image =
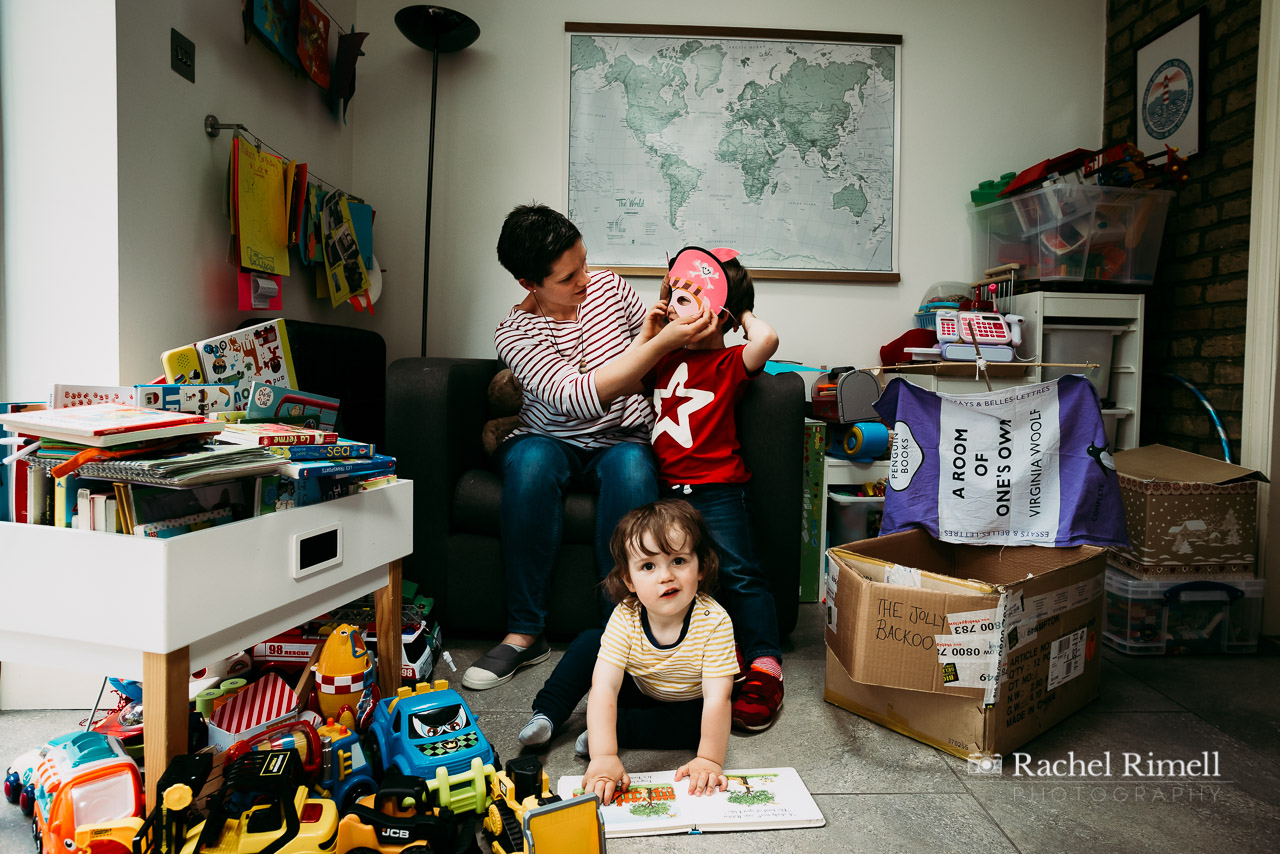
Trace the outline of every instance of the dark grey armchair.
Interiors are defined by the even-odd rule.
[[[397,475],[415,481],[414,554],[405,560],[404,578],[418,582],[422,594],[434,597],[440,621],[452,634],[497,636],[506,631],[502,548],[512,546],[499,541],[499,522],[502,482],[481,446],[482,427],[489,418],[486,388],[501,366],[492,359],[405,358],[392,363],[387,374],[386,451],[397,458]],[[764,375],[752,382],[739,407],[739,430],[744,458],[753,475],[748,492],[761,565],[773,588],[781,634],[785,637],[795,627],[799,588],[804,400],[803,383],[796,374]],[[566,498],[563,542],[553,583],[547,628],[552,636],[566,636],[599,624],[593,547],[595,495],[582,491]]]

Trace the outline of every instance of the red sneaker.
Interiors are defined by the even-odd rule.
[[[735,695],[742,685],[746,678],[748,668],[745,662],[739,646],[735,645],[735,655],[738,667],[738,671],[734,678],[734,691]]]
[[[732,723],[738,729],[755,732],[767,729],[774,723],[782,703],[784,691],[782,681],[771,674],[757,669],[750,669],[736,697],[732,703]]]

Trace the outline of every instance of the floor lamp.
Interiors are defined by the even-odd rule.
[[[426,355],[430,249],[432,206],[436,95],[439,54],[459,51],[474,43],[480,33],[478,24],[462,13],[435,5],[413,5],[399,10],[394,17],[395,24],[406,38],[416,46],[433,52],[425,227],[422,296],[421,357]]]

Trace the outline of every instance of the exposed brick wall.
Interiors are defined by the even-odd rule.
[[[1105,144],[1136,141],[1134,47],[1190,12],[1206,6],[1206,68],[1202,70],[1206,125],[1204,150],[1188,161],[1189,180],[1179,191],[1171,207],[1154,285],[1147,293],[1141,442],[1157,442],[1220,458],[1223,452],[1210,417],[1191,393],[1162,377],[1166,372],[1178,374],[1200,389],[1219,414],[1230,440],[1233,459],[1238,461],[1240,449],[1247,275],[1260,0],[1109,0],[1104,124]]]

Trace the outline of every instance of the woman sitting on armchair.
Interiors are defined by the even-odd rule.
[[[462,685],[477,691],[507,683],[519,669],[548,659],[550,649],[543,635],[551,577],[561,543],[565,490],[570,483],[586,481],[598,489],[595,541],[597,568],[602,578],[613,565],[608,546],[615,525],[628,511],[658,499],[656,469],[649,442],[654,416],[650,401],[640,392],[642,378],[662,355],[715,333],[714,318],[707,312],[665,324],[665,310],[648,309],[626,281],[607,269],[589,273],[581,233],[565,216],[543,205],[521,205],[506,216],[497,246],[499,261],[527,293],[494,333],[497,353],[524,389],[519,425],[493,456],[504,480],[500,519],[506,586],[508,635],[463,674]]]

